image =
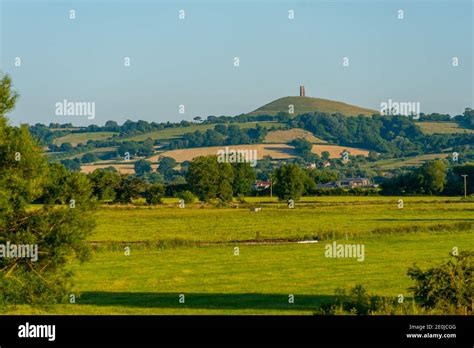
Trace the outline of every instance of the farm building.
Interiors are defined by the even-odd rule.
[[[377,185],[372,184],[369,178],[345,178],[332,182],[318,185],[318,188],[359,188],[361,187],[365,188],[370,187],[377,187]]]

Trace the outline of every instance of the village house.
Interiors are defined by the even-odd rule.
[[[318,185],[318,188],[370,188],[374,188],[378,186],[379,185],[372,184],[369,178],[344,178],[333,182]]]
[[[271,181],[260,181],[258,180],[254,183],[253,188],[258,191],[263,190],[270,188],[271,184]]]

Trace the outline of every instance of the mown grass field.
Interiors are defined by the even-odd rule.
[[[468,133],[474,133],[474,130],[469,129],[461,127],[458,123],[454,122],[417,122],[416,124],[420,127],[425,134],[445,134]]]
[[[174,199],[167,199],[164,205],[154,208],[111,207],[101,208],[98,213],[96,230],[89,240],[94,245],[91,260],[81,265],[74,264],[77,300],[75,304],[57,305],[45,310],[21,306],[9,312],[19,314],[250,314],[312,314],[319,305],[332,299],[336,288],[348,288],[360,283],[371,292],[381,296],[394,297],[402,293],[409,301],[411,281],[406,275],[407,269],[415,262],[424,267],[446,260],[453,247],[463,250],[474,250],[474,203],[451,197],[404,197],[404,209],[397,208],[398,197],[311,197],[297,202],[295,209],[288,209],[285,204],[269,198],[248,198],[246,204],[235,208],[220,208],[197,204],[179,210]],[[365,249],[364,262],[353,258],[325,258],[325,245],[331,242],[364,244]],[[247,241],[270,243],[270,239],[284,241],[307,239],[309,237],[319,238],[318,243],[251,244]],[[261,212],[250,212],[249,207],[262,206]],[[295,304],[288,304],[289,293],[295,295]],[[185,303],[179,303],[179,294],[185,294]],[[130,247],[130,255],[125,255],[125,247]],[[239,254],[235,255],[235,247],[239,247]]]
[[[404,197],[404,209],[398,209],[398,197],[319,197],[305,198],[296,203],[296,209],[288,209],[286,203],[259,197],[246,199],[249,203],[238,208],[200,208],[198,204],[193,208],[178,209],[176,200],[167,200],[165,206],[134,208],[121,207],[107,208],[100,210],[97,216],[97,227],[94,234],[90,236],[90,241],[97,242],[105,241],[138,242],[142,241],[227,242],[258,239],[302,239],[316,237],[325,238],[340,235],[359,235],[377,233],[377,229],[385,228],[394,229],[393,233],[402,232],[412,226],[428,227],[438,225],[447,225],[459,222],[474,222],[474,204],[462,203],[459,198],[437,197]],[[250,207],[263,207],[258,213],[250,211]]]
[[[83,133],[72,133],[56,139],[54,140],[54,144],[58,145],[58,146],[64,143],[70,143],[74,146],[80,143],[86,143],[90,140],[104,140],[111,137],[118,133],[110,132],[85,132]]]
[[[405,167],[414,167],[421,166],[423,163],[437,159],[445,159],[452,155],[452,153],[438,153],[434,154],[429,154],[403,158],[397,158],[382,160],[375,162],[370,162],[364,165],[364,167],[368,168],[386,170],[395,169]]]

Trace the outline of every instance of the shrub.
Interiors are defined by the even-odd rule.
[[[145,190],[144,196],[148,205],[154,205],[162,203],[162,199],[164,195],[165,190],[164,186],[160,185],[152,185]]]
[[[195,197],[192,192],[191,192],[187,190],[183,191],[178,193],[178,198],[183,199],[186,204],[191,204],[195,201]]]
[[[415,280],[415,285],[410,288],[414,293],[415,299],[422,307],[441,310],[446,313],[469,314],[473,314],[473,289],[472,280],[474,263],[473,262],[473,252],[465,252],[455,255],[447,262],[436,267],[430,268],[424,271],[415,265],[409,269],[407,273],[409,277]]]

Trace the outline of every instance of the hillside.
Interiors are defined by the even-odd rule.
[[[335,113],[340,113],[347,116],[370,115],[379,113],[378,111],[360,107],[336,101],[318,98],[295,96],[288,96],[273,101],[249,113],[249,115],[263,115],[261,114],[275,115],[281,112],[288,113],[290,104],[294,106],[294,115],[318,111],[332,114]]]
[[[314,136],[311,132],[298,128],[294,128],[286,130],[277,130],[269,132],[264,139],[264,143],[288,143],[295,139],[302,138],[313,143],[325,143],[327,142]]]
[[[416,122],[417,125],[422,129],[423,133],[428,134],[461,134],[463,133],[474,134],[474,130],[466,128],[464,128],[455,122]]]

